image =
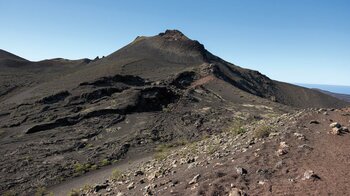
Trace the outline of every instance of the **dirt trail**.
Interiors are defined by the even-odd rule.
[[[67,196],[67,195],[72,189],[77,190],[78,190],[85,185],[93,185],[102,183],[106,181],[111,175],[113,170],[116,169],[123,171],[125,171],[138,165],[142,163],[144,163],[152,159],[152,155],[150,154],[144,154],[146,155],[139,156],[136,158],[127,159],[123,160],[116,164],[111,165],[95,171],[90,172],[84,175],[74,178],[68,180],[60,184],[58,184],[48,188],[48,192],[52,192],[56,196]]]

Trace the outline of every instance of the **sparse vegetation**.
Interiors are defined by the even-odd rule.
[[[257,138],[263,138],[268,137],[271,132],[273,131],[273,127],[271,126],[266,125],[262,125],[258,127],[254,130],[254,137]]]
[[[121,180],[123,177],[123,176],[122,172],[118,169],[114,169],[112,172],[112,174],[111,179],[117,181]]]
[[[228,129],[228,132],[232,133],[234,135],[238,135],[242,134],[246,132],[246,130],[243,126],[242,122],[239,120],[235,121]]]
[[[72,189],[68,194],[68,196],[79,196],[80,195],[78,190]]]
[[[106,166],[111,164],[111,160],[110,162],[108,159],[104,159],[100,161],[100,166]]]
[[[159,161],[161,161],[165,159],[170,153],[170,149],[169,151],[170,145],[166,144],[162,144],[158,146],[157,146],[155,150],[156,150],[156,152],[154,156],[155,159]]]
[[[171,149],[172,148],[180,146],[190,145],[193,143],[191,143],[186,139],[180,139],[172,143],[168,144],[162,144],[158,145],[155,149],[156,152],[154,156],[155,159],[160,161],[165,159],[170,153]]]
[[[211,144],[213,145],[209,145],[207,149],[208,149],[208,154],[214,154],[218,149],[219,151],[219,146],[217,145]]]
[[[5,196],[15,196],[16,194],[12,191],[7,191],[2,194]]]
[[[94,164],[94,166],[93,164],[90,168],[91,170],[95,170],[98,169],[98,166]]]
[[[162,111],[165,112],[170,112],[171,111],[170,108],[163,106]]]
[[[86,172],[90,170],[91,166],[91,164],[87,163],[85,164],[77,163],[75,164],[74,165],[74,170],[76,174],[81,174]]]
[[[87,145],[88,148],[92,148],[94,145],[90,143],[88,144]]]
[[[82,188],[83,191],[88,191],[92,189],[93,187],[93,186],[89,184],[85,184]]]
[[[43,196],[47,194],[47,191],[45,187],[39,187],[36,189],[35,196]]]

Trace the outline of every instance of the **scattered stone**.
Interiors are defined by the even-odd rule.
[[[280,142],[280,146],[279,147],[283,149],[290,147],[285,143],[287,142]]]
[[[170,183],[170,187],[172,187],[176,186],[179,182],[178,180],[174,180],[176,181],[171,181]]]
[[[127,187],[128,190],[130,190],[134,188],[135,188],[135,183],[133,182],[131,182]]]
[[[172,163],[172,165],[176,165],[177,164],[177,160],[174,160]]]
[[[189,158],[187,160],[188,165],[189,164],[195,162],[197,160],[193,157]]]
[[[229,196],[245,196],[246,194],[241,190],[237,188],[232,188],[228,195]]]
[[[144,174],[144,172],[140,170],[136,171],[134,175],[137,176],[145,175]]]
[[[115,195],[118,196],[124,196],[126,195],[122,192],[119,192]]]
[[[269,134],[269,137],[273,137],[278,136],[281,134],[278,132],[273,132]]]
[[[236,167],[236,170],[237,174],[242,175],[246,175],[248,173],[247,170],[241,167]]]
[[[341,129],[337,127],[333,127],[331,131],[328,132],[334,135],[340,135],[341,131]]]
[[[343,127],[342,126],[341,131],[345,132],[349,132],[349,129],[347,127]]]
[[[298,148],[305,149],[312,150],[314,149],[310,146],[306,144],[301,144],[303,145],[299,145]]]
[[[306,139],[304,135],[300,133],[294,133],[294,136],[298,138],[300,140],[305,140]]]
[[[150,181],[152,181],[158,177],[157,174],[157,172],[153,172],[147,176],[147,179]]]
[[[320,177],[315,174],[314,171],[310,170],[308,170],[304,172],[304,175],[303,180],[307,180],[314,179],[315,180],[316,179],[320,179]]]
[[[311,119],[310,124],[320,124],[320,122],[316,120],[312,120]]]
[[[331,123],[330,126],[332,128],[341,128],[341,124],[337,123],[339,122],[333,122],[335,123]]]
[[[95,193],[96,192],[99,192],[100,190],[105,189],[108,187],[108,184],[96,184],[94,188]]]
[[[279,157],[280,156],[284,155],[288,153],[286,149],[278,149],[276,153]]]
[[[198,175],[195,175],[191,181],[189,183],[190,185],[193,184],[197,183],[199,178],[200,178],[200,174],[196,174]]]

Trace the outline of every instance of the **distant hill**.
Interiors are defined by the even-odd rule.
[[[350,86],[342,85],[334,85],[316,84],[298,83],[295,84],[297,85],[312,89],[320,89],[331,92],[341,94],[350,94]]]
[[[319,89],[314,89],[317,90],[328,95],[330,95],[337,98],[345,101],[350,102],[350,95],[348,94],[333,93],[333,92],[323,90]]]

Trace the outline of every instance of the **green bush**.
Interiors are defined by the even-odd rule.
[[[89,171],[89,170],[91,166],[92,165],[88,163],[86,164],[85,164],[78,163],[74,164],[74,169],[75,173],[81,174],[86,172]]]
[[[102,159],[104,160],[100,161],[100,165],[103,166],[109,165],[112,163],[107,159]]]
[[[255,129],[254,133],[254,137],[257,138],[264,138],[269,136],[269,135],[273,130],[274,129],[270,126],[266,125],[262,125]]]

